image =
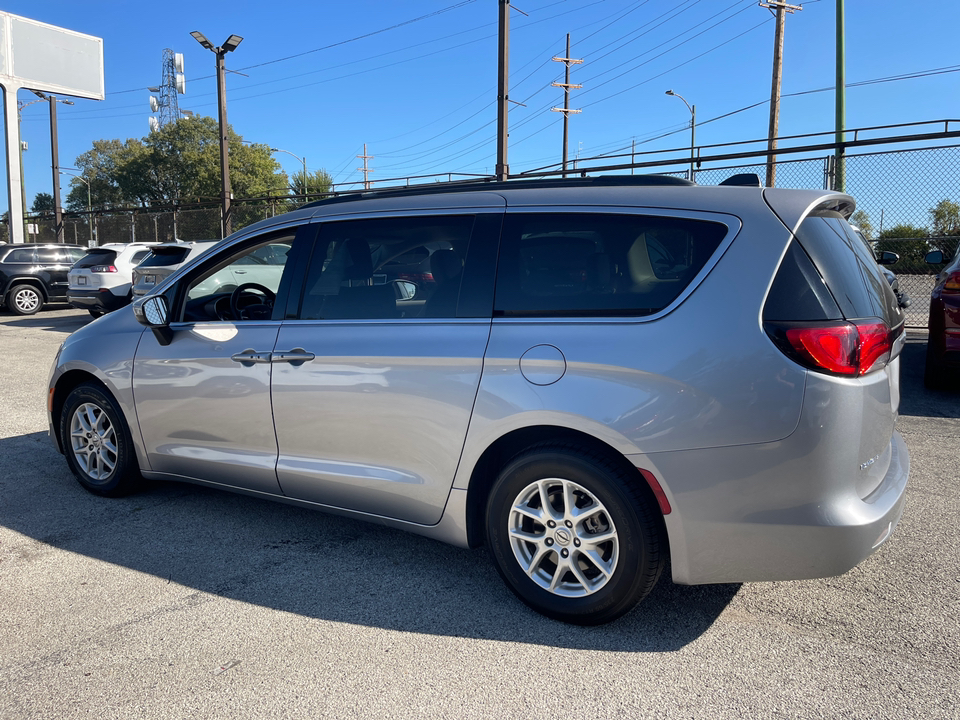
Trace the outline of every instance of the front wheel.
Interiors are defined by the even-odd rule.
[[[66,399],[59,420],[60,436],[68,464],[81,485],[91,493],[111,497],[122,496],[136,489],[141,479],[129,430],[121,412],[114,399],[98,384],[86,383],[75,388]]]
[[[487,538],[499,572],[509,587],[526,605],[552,618],[580,625],[595,625],[611,621],[630,611],[655,585],[666,561],[661,519],[634,480],[606,458],[581,449],[560,446],[535,448],[517,457],[502,470],[492,490],[487,507]]]
[[[34,286],[25,284],[14,286],[8,293],[6,299],[6,304],[11,313],[23,316],[35,314],[40,309],[43,304],[43,297],[40,291]]]

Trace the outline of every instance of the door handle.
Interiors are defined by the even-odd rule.
[[[247,349],[240,353],[235,354],[231,356],[231,360],[238,362],[246,366],[251,366],[254,364],[267,363],[271,362],[271,352],[257,352],[252,349]]]
[[[300,365],[315,358],[315,354],[307,352],[302,348],[295,348],[288,352],[279,352],[272,353],[271,362],[286,362],[295,365]]]

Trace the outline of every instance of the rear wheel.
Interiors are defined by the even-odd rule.
[[[22,284],[13,287],[8,293],[5,301],[7,306],[11,313],[22,316],[35,314],[40,309],[43,304],[43,296],[40,290],[31,285],[26,284]]]
[[[503,469],[490,494],[487,509],[487,538],[499,572],[512,591],[530,607],[550,617],[575,624],[593,625],[611,621],[628,612],[654,588],[665,562],[662,522],[655,510],[626,474],[604,457],[578,448],[541,446],[518,456]]]
[[[66,399],[59,420],[60,437],[69,466],[82,486],[94,494],[113,497],[125,495],[137,488],[141,479],[129,430],[121,412],[115,401],[100,385],[85,383],[75,388]]]
[[[98,318],[104,315],[104,311],[96,309],[88,309],[89,314],[94,318]]]

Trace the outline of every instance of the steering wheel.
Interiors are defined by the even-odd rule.
[[[253,295],[252,291],[256,291],[264,296],[266,305],[271,308],[273,307],[276,297],[272,291],[266,287],[257,283],[250,282],[241,284],[234,289],[230,297],[230,309],[233,316],[234,320],[239,320],[244,319],[241,314],[242,311],[239,305],[240,299],[244,293]]]

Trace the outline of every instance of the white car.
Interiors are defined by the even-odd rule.
[[[133,272],[132,283],[132,294],[137,297],[148,294],[158,285],[165,281],[175,270],[188,261],[201,254],[219,241],[212,240],[194,242],[180,241],[161,244],[154,247],[150,253]]]
[[[89,249],[86,255],[74,264],[68,274],[67,300],[74,307],[88,310],[92,316],[97,317],[129,304],[132,297],[131,291],[133,270],[150,252],[157,243],[112,243]]]

